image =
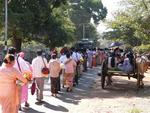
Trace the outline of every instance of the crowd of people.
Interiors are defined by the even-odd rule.
[[[25,107],[29,107],[30,105],[28,101],[28,86],[31,81],[36,83],[36,98],[37,102],[41,103],[43,102],[43,98],[44,84],[45,77],[50,77],[51,95],[55,97],[57,97],[58,94],[61,90],[61,88],[65,88],[67,93],[68,92],[72,92],[73,88],[74,87],[79,84],[79,78],[81,75],[83,71],[87,71],[88,68],[92,68],[96,66],[97,64],[101,64],[103,59],[104,59],[105,55],[104,51],[100,49],[79,49],[73,48],[67,49],[69,48],[65,47],[60,51],[60,55],[54,48],[50,53],[51,57],[49,61],[44,57],[43,52],[40,48],[36,51],[37,55],[32,61],[31,63],[24,59],[25,55],[23,52],[17,53],[15,48],[11,46],[8,50],[6,55],[0,68],[0,107],[0,111],[3,113],[18,113],[19,110],[23,110],[22,109],[23,102]],[[32,79],[28,79],[24,76],[24,72],[27,72],[32,73]],[[44,74],[40,71],[46,66],[49,70],[50,74]],[[61,80],[61,75],[63,78],[62,82]]]
[[[122,71],[129,74],[130,73],[133,71],[134,64],[134,60],[133,62],[135,56],[134,55],[132,51],[131,50],[129,51],[125,51],[117,47],[118,48],[116,48],[113,50],[109,51],[109,54],[107,55],[108,57],[108,68],[112,69],[114,68],[118,70]]]
[[[130,67],[131,63],[131,54],[127,54],[121,55],[122,51],[120,49],[116,48],[113,52],[98,48],[88,49],[84,48],[86,49],[69,48],[65,47],[59,52],[55,49],[51,50],[50,53],[50,58],[49,62],[44,55],[42,49],[37,49],[36,54],[38,55],[34,58],[33,58],[31,63],[30,63],[26,60],[25,59],[25,53],[21,52],[17,53],[15,48],[11,46],[8,50],[6,55],[0,68],[0,104],[2,112],[3,113],[16,113],[20,110],[22,110],[22,108],[23,102],[25,107],[29,107],[30,105],[28,101],[28,86],[31,81],[35,83],[36,83],[36,98],[37,102],[41,103],[43,102],[43,98],[44,84],[45,77],[49,77],[50,78],[51,96],[56,97],[63,87],[64,89],[65,87],[66,92],[72,92],[74,87],[79,84],[79,78],[81,77],[82,73],[88,70],[88,68],[92,68],[98,66],[96,65],[101,65],[106,58],[110,58],[110,66],[107,67],[113,67],[117,65],[118,68],[127,72],[131,71],[132,68]],[[32,73],[32,78],[28,79],[24,76],[24,72],[27,72]],[[49,73],[45,74],[43,74],[41,70],[45,67],[47,67],[49,71]],[[124,57],[124,59],[121,58]]]

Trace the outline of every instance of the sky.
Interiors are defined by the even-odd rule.
[[[120,7],[119,2],[122,0],[102,0],[103,5],[107,8],[108,12],[106,19],[111,20],[109,19],[113,19],[113,12],[114,12],[119,9],[119,5]],[[101,33],[104,31],[106,31],[106,28],[103,22],[102,22],[98,25],[97,30],[100,34]]]

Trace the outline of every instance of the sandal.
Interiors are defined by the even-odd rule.
[[[66,92],[69,92],[69,86],[66,90]]]
[[[21,104],[19,107],[19,111],[23,111],[21,107]]]
[[[25,102],[25,107],[29,107],[30,106],[28,102]]]
[[[72,92],[72,88],[71,90],[69,87],[68,92]]]
[[[57,97],[57,94],[53,94],[50,96]]]

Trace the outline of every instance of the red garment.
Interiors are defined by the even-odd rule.
[[[95,67],[96,67],[96,55],[93,55],[92,60],[92,66]]]

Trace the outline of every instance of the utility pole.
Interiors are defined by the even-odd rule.
[[[9,1],[5,0],[5,32],[4,37],[5,43],[4,41],[5,49],[6,51],[7,49],[7,39],[8,25],[8,2]]]

